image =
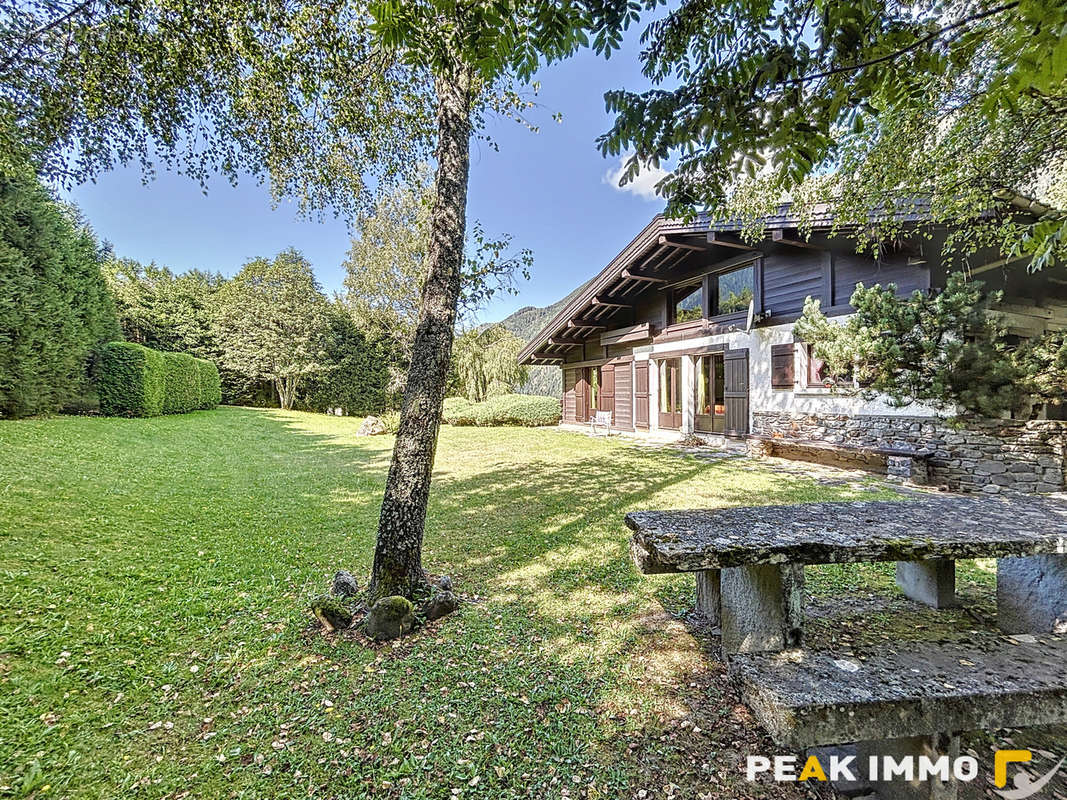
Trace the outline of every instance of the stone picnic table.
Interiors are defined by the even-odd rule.
[[[854,754],[863,766],[870,756],[954,757],[960,753],[960,732],[977,728],[1024,727],[1067,723],[1067,619],[1067,503],[1046,497],[944,497],[912,501],[862,501],[684,511],[646,511],[627,514],[632,556],[641,573],[696,573],[698,612],[722,628],[722,646],[743,699],[778,745],[812,752]],[[975,634],[965,643],[891,642],[866,652],[802,650],[804,566],[811,564],[896,561],[897,582],[908,596],[936,607],[953,604],[956,558],[997,557],[998,627],[1013,635]],[[880,782],[861,767],[857,785],[840,787],[851,795],[871,791],[884,800],[956,800],[959,791],[954,774],[915,781],[907,775]]]
[[[729,653],[780,650],[802,644],[803,567],[810,564],[896,561],[897,582],[908,597],[938,608],[955,603],[955,560],[962,558],[997,558],[998,626],[1006,632],[1067,632],[1067,503],[1043,497],[972,497],[948,496],[920,500],[840,502],[701,510],[643,511],[626,514],[625,523],[633,532],[630,551],[639,570],[646,574],[696,572],[698,609],[714,624],[721,624],[724,650]]]

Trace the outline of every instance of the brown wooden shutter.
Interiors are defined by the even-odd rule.
[[[576,386],[578,374],[578,369],[564,369],[563,416],[564,422],[576,422]]]
[[[612,421],[614,424],[615,398],[615,367],[611,364],[601,366],[600,388],[600,392],[598,400],[598,410],[603,411],[612,412]]]
[[[648,361],[635,362],[634,369],[634,394],[635,398],[634,409],[634,424],[636,428],[649,429],[649,390]]]
[[[584,422],[588,421],[589,403],[589,387],[588,371],[586,368],[582,368],[577,371],[577,378],[575,388],[576,412],[575,417],[577,422]]]
[[[627,429],[633,429],[632,368],[632,363],[617,364],[614,371],[615,391],[615,406],[614,423],[616,427]]]
[[[792,389],[794,385],[794,344],[773,345],[771,349],[771,384],[773,388],[783,388]]]
[[[738,436],[748,434],[749,403],[748,348],[726,350],[724,354],[724,397],[726,409],[724,425],[724,434]]]

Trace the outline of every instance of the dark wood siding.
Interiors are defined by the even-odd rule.
[[[748,433],[749,404],[748,349],[725,350],[724,357],[724,395],[726,411],[724,432],[728,435],[743,435]]]
[[[634,424],[636,428],[649,429],[649,392],[648,361],[635,362],[634,385],[635,400],[634,405]]]
[[[776,315],[798,313],[802,310],[804,301],[809,295],[823,300],[823,307],[830,305],[830,298],[822,298],[823,272],[826,255],[818,251],[808,251],[794,248],[790,251],[767,254],[763,260],[764,268],[762,285],[763,299],[763,310]]]
[[[633,429],[632,374],[632,363],[624,363],[616,365],[614,372],[615,384],[615,417],[614,422],[616,427],[627,429]]]
[[[563,420],[566,422],[576,422],[576,386],[578,374],[578,369],[564,369],[563,392]]]
[[[880,262],[857,254],[836,254],[834,261],[834,305],[847,305],[858,283],[862,282],[867,287],[877,284],[884,286],[890,283],[896,284],[898,293],[903,295],[909,294],[916,289],[924,289],[929,287],[929,271],[926,267],[909,266],[905,257],[897,256],[892,259]]]
[[[771,349],[771,384],[773,388],[794,388],[794,344],[773,345]]]

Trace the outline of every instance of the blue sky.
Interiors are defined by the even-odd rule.
[[[519,296],[498,298],[481,316],[483,321],[497,320],[525,305],[544,306],[558,299],[599,270],[663,207],[650,191],[654,178],[621,192],[610,178],[620,162],[600,157],[593,139],[609,127],[611,118],[604,111],[603,93],[609,88],[645,88],[637,57],[639,28],[631,31],[626,47],[607,61],[588,52],[544,70],[539,77],[542,87],[530,119],[542,128],[537,134],[508,119],[491,119],[487,132],[501,147],[498,153],[481,141],[473,142],[469,219],[481,221],[488,234],[511,233],[515,247],[530,247],[535,259],[531,280],[521,282]],[[248,180],[234,189],[224,180],[213,181],[206,196],[189,178],[163,172],[145,186],[137,169],[123,169],[99,176],[96,182],[76,187],[68,196],[79,205],[99,236],[111,242],[120,256],[165,264],[177,271],[198,268],[233,274],[248,259],[294,246],[309,258],[320,281],[327,290],[340,289],[343,278],[342,262],[350,242],[345,223],[331,218],[323,222],[300,219],[290,203],[273,210],[268,190]],[[563,113],[563,123],[551,121],[554,112]]]

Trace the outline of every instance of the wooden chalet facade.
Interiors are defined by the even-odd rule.
[[[857,284],[895,284],[901,294],[943,286],[947,274],[940,258],[943,241],[906,233],[877,258],[857,252],[852,238],[830,235],[830,217],[817,219],[810,237],[802,238],[786,207],[781,214],[766,220],[766,236],[754,246],[742,240],[737,225],[713,223],[700,217],[689,223],[657,217],[527,344],[519,357],[522,364],[559,366],[563,371],[563,423],[583,423],[597,411],[611,411],[613,428],[636,433],[657,431],[741,436],[797,416],[924,417],[934,412],[920,408],[895,409],[882,402],[832,392],[823,385],[820,366],[804,343],[795,341],[792,329],[808,296],[818,298],[829,316],[851,314],[850,298]],[[1067,285],[1041,273],[1035,275],[993,253],[971,258],[970,271],[990,287],[1003,289],[1010,305],[1012,327],[1024,336],[1067,325]]]

